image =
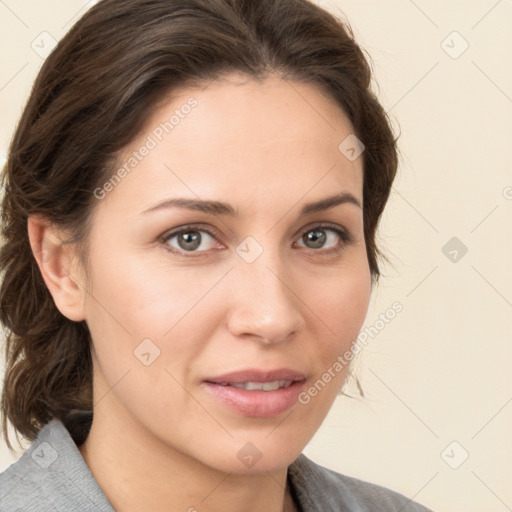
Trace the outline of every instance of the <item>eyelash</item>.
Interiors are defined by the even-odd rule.
[[[177,235],[192,231],[196,231],[205,232],[213,238],[217,240],[217,234],[207,226],[199,225],[187,225],[177,230],[165,233],[159,238],[163,244],[165,249],[171,253],[189,258],[192,257],[202,257],[210,251],[179,251],[169,246],[168,241]],[[301,237],[305,234],[320,229],[329,230],[335,233],[341,240],[337,247],[326,249],[311,249],[309,250],[315,253],[326,255],[340,252],[353,242],[353,237],[345,230],[335,225],[327,223],[320,223],[309,228],[302,232]],[[301,247],[301,249],[308,249],[307,247]]]

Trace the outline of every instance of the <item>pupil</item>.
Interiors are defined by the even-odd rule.
[[[178,242],[180,247],[185,250],[192,250],[196,249],[200,246],[201,242],[201,236],[199,232],[195,231],[187,232],[183,233],[182,232],[178,238]]]
[[[317,248],[321,248],[325,244],[326,240],[326,233],[322,230],[312,230],[305,235],[304,241],[306,244],[310,243],[309,247]]]

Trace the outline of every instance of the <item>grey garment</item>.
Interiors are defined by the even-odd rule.
[[[0,474],[0,512],[114,512],[113,508],[90,471],[70,433],[61,421],[53,419],[40,431],[36,439],[17,461]],[[291,492],[302,512],[325,511],[348,512],[429,512],[428,509],[399,494],[382,487],[338,474],[314,463],[301,454],[298,459],[289,467],[289,480]]]

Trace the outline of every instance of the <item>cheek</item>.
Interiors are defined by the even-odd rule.
[[[309,294],[309,300],[313,310],[318,316],[318,321],[331,336],[326,337],[326,350],[330,353],[348,349],[359,333],[367,313],[371,292],[371,278],[367,264],[361,262],[355,267],[345,269],[331,279],[324,281],[324,286],[313,294]]]
[[[110,382],[114,382],[128,370],[137,373],[143,371],[140,382],[145,382],[146,376],[160,370],[167,369],[181,381],[193,361],[203,349],[222,313],[219,301],[213,301],[210,293],[225,272],[222,268],[202,271],[198,269],[172,268],[160,260],[140,263],[140,258],[125,257],[120,261],[96,260],[91,291],[88,295],[87,320],[100,366]],[[149,369],[143,364],[152,360]]]
[[[163,255],[148,254],[147,257],[125,255],[117,261],[103,260],[97,257],[95,265],[93,293],[89,305],[93,313],[98,313],[107,320],[106,324],[110,324],[115,320],[114,328],[125,328],[133,338],[147,337],[151,335],[161,339],[185,318],[194,313],[194,308],[223,275],[223,269],[210,269],[204,270],[169,265]]]

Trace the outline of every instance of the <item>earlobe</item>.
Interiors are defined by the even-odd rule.
[[[77,265],[78,259],[74,251],[74,246],[63,243],[66,239],[64,233],[53,225],[49,220],[40,215],[33,215],[28,217],[28,235],[31,248],[44,281],[59,311],[70,320],[79,321],[85,320],[85,311],[84,302],[85,292],[82,284],[79,280],[81,275],[80,270]]]

